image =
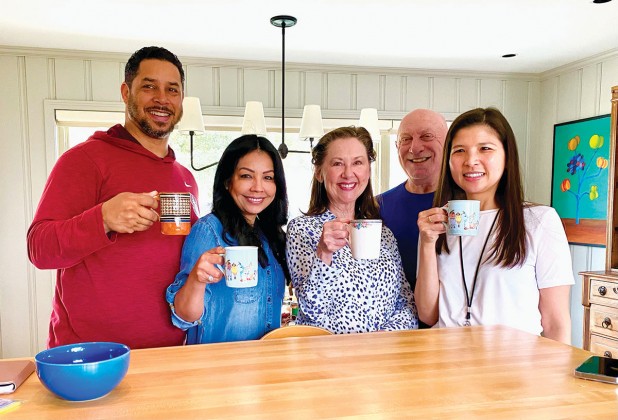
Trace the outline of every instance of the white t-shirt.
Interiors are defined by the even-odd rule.
[[[574,284],[571,259],[568,243],[560,218],[553,208],[545,206],[534,206],[523,209],[526,229],[526,259],[524,265],[511,268],[498,267],[491,263],[483,262],[479,268],[477,282],[471,306],[471,325],[487,325],[500,324],[509,326],[538,335],[542,332],[541,319],[539,308],[539,289],[557,286]],[[459,237],[447,235],[450,254],[443,252],[438,257],[438,272],[440,283],[438,327],[463,326],[466,318],[467,306],[460,264]],[[475,272],[481,250],[498,210],[481,211],[478,235],[474,236],[462,236],[463,259],[468,293],[471,296]],[[495,239],[495,227],[486,247],[484,257],[488,255]]]

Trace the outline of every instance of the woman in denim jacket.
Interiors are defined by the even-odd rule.
[[[225,150],[218,165],[214,180],[212,213],[200,218],[193,227],[183,246],[180,270],[173,283],[168,287],[166,297],[172,311],[172,321],[175,326],[187,331],[187,344],[209,343],[258,339],[270,330],[280,327],[281,309],[287,274],[285,258],[285,234],[282,228],[287,222],[288,201],[282,162],[274,146],[265,138],[254,135],[245,135],[233,141]],[[231,288],[226,285],[223,272],[217,266],[223,266],[225,246],[258,246],[258,283],[256,287],[242,288]]]

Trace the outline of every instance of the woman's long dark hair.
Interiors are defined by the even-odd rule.
[[[324,182],[319,182],[316,177],[316,173],[321,170],[330,144],[338,139],[349,138],[356,138],[364,146],[367,153],[367,157],[370,164],[375,161],[376,156],[371,137],[367,130],[362,127],[340,127],[329,132],[322,137],[312,151],[312,163],[314,166],[314,175],[312,181],[310,202],[308,210],[305,214],[312,216],[321,214],[328,210],[329,203]],[[370,177],[367,187],[356,200],[355,205],[355,218],[380,219],[378,205],[374,197]]]
[[[524,213],[524,207],[528,205],[524,200],[522,180],[517,146],[514,133],[508,122],[501,112],[494,108],[478,108],[463,113],[452,122],[446,137],[440,179],[434,198],[434,207],[443,207],[449,200],[466,199],[466,194],[455,182],[452,176],[449,164],[453,140],[461,129],[477,125],[484,125],[491,128],[501,141],[505,152],[505,167],[502,177],[499,182],[495,197],[500,210],[498,214],[497,227],[497,237],[491,249],[490,260],[494,260],[496,264],[505,267],[513,267],[524,263],[526,255],[525,241],[526,235]],[[438,254],[444,249],[448,254],[449,250],[446,241],[445,234],[441,234],[436,243],[436,250]]]
[[[244,135],[231,142],[225,150],[218,164],[214,179],[212,212],[221,222],[223,226],[223,239],[227,244],[232,244],[232,238],[236,239],[241,246],[257,246],[260,266],[265,268],[269,263],[260,241],[260,232],[265,236],[277,260],[281,266],[287,279],[289,275],[285,255],[285,234],[282,228],[288,221],[288,201],[286,184],[282,161],[276,149],[268,139],[254,135]],[[273,162],[276,193],[272,203],[258,215],[253,226],[248,223],[229,192],[228,188],[240,159],[249,153],[258,150],[267,153]]]

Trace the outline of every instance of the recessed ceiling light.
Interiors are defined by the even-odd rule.
[[[593,3],[601,4],[602,3],[606,3],[612,0],[593,0]]]
[[[510,54],[506,54],[502,55],[502,58],[511,58],[516,56],[518,54],[512,53],[508,53]]]

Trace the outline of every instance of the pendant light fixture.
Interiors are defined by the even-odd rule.
[[[282,67],[281,78],[282,82],[281,119],[281,143],[278,148],[279,153],[282,159],[286,157],[290,151],[285,143],[285,28],[294,26],[298,21],[295,17],[287,15],[279,15],[271,18],[270,21],[271,24],[282,29]]]

